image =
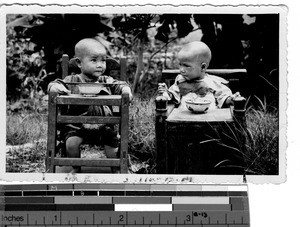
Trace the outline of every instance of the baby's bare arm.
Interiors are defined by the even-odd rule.
[[[66,88],[63,84],[56,81],[52,82],[48,85],[48,92],[59,94],[67,94],[67,95],[71,94],[71,91]]]

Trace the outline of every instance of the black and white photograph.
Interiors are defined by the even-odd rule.
[[[293,226],[297,222],[299,177],[298,100],[299,69],[297,58],[299,50],[299,4],[291,1],[229,1],[213,0],[202,3],[190,0],[184,2],[150,1],[100,1],[89,0],[81,3],[77,1],[32,3],[28,0],[8,3],[0,0],[0,71],[5,81],[0,84],[1,103],[0,108],[1,121],[0,134],[0,180],[1,184],[55,184],[63,186],[69,183],[85,186],[94,183],[145,185],[173,184],[225,187],[229,183],[238,187],[242,184],[249,189],[249,206],[251,226]]]
[[[29,9],[16,11],[9,10],[5,11],[6,37],[6,133],[5,173],[52,173],[113,175],[117,174],[140,175],[215,175],[283,177],[285,170],[285,140],[281,124],[285,122],[285,115],[280,114],[280,109],[285,107],[286,77],[285,52],[281,50],[286,44],[285,11],[279,7],[244,7],[232,9],[228,7],[223,10],[196,10],[170,13],[164,8],[149,13],[121,10],[100,10],[71,12],[67,10],[36,10],[34,14]]]

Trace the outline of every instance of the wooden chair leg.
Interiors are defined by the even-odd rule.
[[[56,134],[57,126],[56,128],[57,112],[57,108],[55,98],[56,100],[56,94],[51,93],[49,94],[48,115],[48,129],[47,148],[46,167],[46,171],[53,173],[55,172],[55,167],[53,163],[53,160],[55,156],[56,140]]]
[[[129,127],[129,94],[127,93],[123,93],[122,95],[121,114],[121,130],[120,134],[121,138],[120,151],[120,172],[123,173],[128,173],[128,153],[129,133],[128,131]]]

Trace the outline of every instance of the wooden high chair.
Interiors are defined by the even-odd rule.
[[[121,95],[104,95],[92,97],[85,97],[79,94],[61,95],[51,93],[49,94],[48,125],[48,140],[47,145],[46,168],[46,172],[55,173],[55,166],[70,166],[93,167],[120,167],[120,173],[128,173],[128,141],[129,119],[129,93],[124,93]],[[65,123],[74,123],[97,124],[115,124],[119,125],[120,142],[119,151],[119,158],[100,158],[96,159],[84,158],[79,158],[57,157],[56,155],[59,149],[58,144],[58,124],[63,124]],[[93,105],[97,106],[104,105],[118,107],[118,113],[113,116],[75,116],[65,115],[61,109],[69,105]],[[68,55],[64,55],[62,62],[62,67],[63,77],[67,76],[69,60]]]
[[[205,114],[192,114],[187,110],[182,110],[182,108],[178,108],[173,104],[168,103],[166,111],[156,111],[155,127],[156,133],[157,169],[157,173],[162,174],[217,174],[214,172],[210,172],[209,168],[220,163],[220,160],[226,160],[226,155],[218,160],[216,160],[216,156],[225,154],[221,152],[221,146],[212,143],[213,136],[216,134],[220,135],[226,130],[237,134],[238,139],[243,140],[243,135],[240,134],[240,129],[245,128],[245,110],[238,111],[231,108],[218,109]],[[224,78],[229,82],[228,86],[230,87],[233,93],[239,91],[243,90],[244,82],[246,80],[247,72],[245,69],[208,69],[207,73]],[[162,73],[162,80],[169,88],[174,82],[176,77],[179,73],[179,70],[164,70]],[[205,140],[209,142],[202,142]],[[239,170],[235,173],[238,174]]]

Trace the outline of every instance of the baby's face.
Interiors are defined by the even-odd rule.
[[[97,78],[102,75],[106,69],[106,52],[104,48],[102,46],[100,47],[96,45],[92,45],[94,46],[88,46],[82,56],[80,60],[81,60],[81,72],[90,78],[95,80],[99,79]]]
[[[202,79],[201,69],[201,65],[200,62],[197,61],[192,59],[180,57],[180,54],[178,57],[179,61],[179,65],[180,73],[186,80],[201,79]]]

